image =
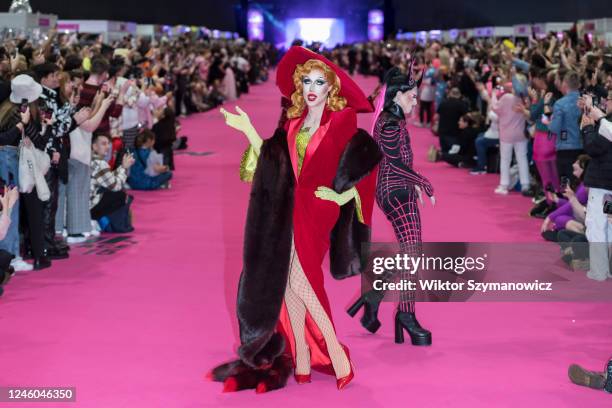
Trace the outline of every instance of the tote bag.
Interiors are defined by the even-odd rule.
[[[92,133],[85,131],[80,128],[77,128],[70,133],[70,145],[71,147],[70,158],[78,161],[86,165],[90,165],[91,159],[91,155]]]
[[[50,165],[50,157],[44,152],[37,149],[32,145],[26,146],[23,142],[20,146],[19,163],[19,190],[23,193],[30,193],[36,186],[38,198],[42,201],[47,201],[50,197],[50,192],[44,176],[48,172]]]

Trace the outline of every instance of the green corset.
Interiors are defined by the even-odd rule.
[[[298,133],[296,137],[296,147],[298,159],[298,176],[300,173],[301,169],[304,158],[308,144],[311,138],[309,131],[309,127],[303,127]]]

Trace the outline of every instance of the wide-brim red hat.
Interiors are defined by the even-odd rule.
[[[359,112],[373,112],[373,107],[358,85],[354,82],[352,78],[336,65],[323,56],[301,46],[292,46],[279,62],[277,69],[276,83],[282,94],[289,99],[295,90],[293,76],[295,69],[298,64],[303,64],[307,61],[313,59],[321,61],[331,68],[340,80],[340,88],[339,95],[343,97],[347,100],[347,105]]]

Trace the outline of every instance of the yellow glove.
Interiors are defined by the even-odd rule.
[[[248,115],[237,106],[236,107],[237,114],[232,114],[221,107],[220,112],[224,117],[227,125],[242,132],[246,135],[254,149],[256,154],[258,155],[263,141],[253,126]]]
[[[355,187],[352,188],[342,193],[338,193],[333,190],[329,188],[324,186],[319,186],[315,192],[315,196],[321,199],[335,202],[340,206],[342,206],[357,196],[357,191]]]
[[[238,115],[229,112],[222,108],[220,110],[224,117],[227,125],[233,128],[245,133],[252,125],[248,115],[237,106],[236,105],[236,110],[238,113]]]

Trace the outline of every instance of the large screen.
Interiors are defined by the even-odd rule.
[[[295,39],[301,39],[307,44],[313,42],[320,42],[329,48],[333,47],[345,41],[345,27],[343,19],[329,18],[296,18],[286,20],[286,40],[285,42],[287,49]]]

